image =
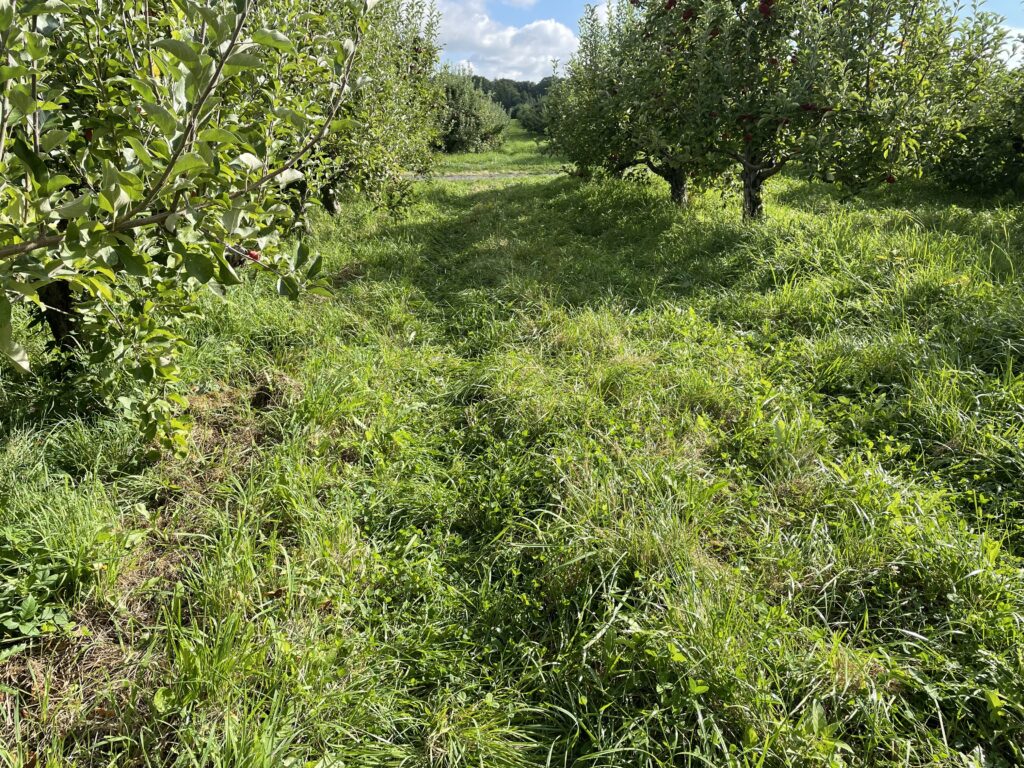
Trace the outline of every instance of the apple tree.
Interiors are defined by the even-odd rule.
[[[602,25],[592,9],[583,20],[580,51],[571,63],[558,102],[560,110],[554,131],[557,147],[579,164],[607,166],[613,157],[626,164],[643,163],[668,180],[676,200],[683,200],[688,182],[713,183],[734,166],[743,189],[743,215],[748,220],[762,217],[764,182],[789,166],[855,188],[919,172],[955,136],[983,74],[997,55],[991,20],[983,14],[965,18],[943,0],[747,0],[632,0],[611,6],[608,24]]]
[[[551,151],[573,162],[584,176],[598,168],[616,175],[642,162],[641,148],[633,141],[627,123],[633,96],[624,86],[620,46],[633,17],[620,3],[608,5],[609,17],[607,23],[602,21],[595,6],[588,6],[580,23],[579,47],[566,66],[565,75],[552,88],[547,99],[548,129]]]
[[[320,262],[301,244],[288,244],[295,216],[289,203],[305,162],[328,135],[351,126],[356,52],[370,25],[374,1],[303,3],[298,0],[118,0],[0,0],[0,353],[26,376],[32,371],[22,340],[25,325],[16,318],[32,315],[52,332],[51,351],[67,381],[113,399],[143,422],[145,435],[181,443],[175,357],[181,343],[174,328],[194,310],[196,293],[205,286],[220,288],[240,282],[238,271],[245,264],[276,276],[279,293],[295,298],[303,289],[319,290]],[[345,20],[346,37],[322,21],[329,13]]]
[[[980,77],[973,78],[974,85],[963,100],[967,104],[962,127],[928,170],[949,187],[970,191],[1001,192],[1012,190],[1024,196],[1024,66],[1010,67],[1004,57],[995,60],[983,59],[976,61],[975,66],[981,69]],[[1022,42],[1009,40],[1001,23],[994,20],[988,29],[975,30],[977,37],[987,33],[996,40],[987,43],[1008,52],[1016,45],[1018,53]]]
[[[304,164],[308,171],[300,189],[332,211],[338,207],[338,191],[355,191],[388,208],[406,201],[410,187],[409,173],[427,173],[434,161],[444,94],[435,72],[439,58],[438,27],[439,19],[433,5],[425,0],[389,0],[375,8],[373,22],[364,34],[352,76],[358,87],[353,90],[349,107],[352,119],[324,139]],[[345,38],[352,24],[351,10],[341,9],[319,15],[322,35]],[[311,10],[323,4],[309,0]]]

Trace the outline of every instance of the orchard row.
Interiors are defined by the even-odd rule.
[[[547,103],[552,146],[586,171],[600,169],[617,175],[642,165],[668,181],[674,199],[685,204],[689,190],[737,177],[742,187],[744,217],[754,219],[763,216],[763,183],[787,167],[855,189],[928,172],[953,183],[990,187],[1013,184],[1022,170],[1022,76],[1007,67],[1008,36],[998,17],[981,12],[967,18],[945,0],[634,0],[611,3],[603,20],[592,7],[581,23],[581,45]]]
[[[335,208],[338,190],[354,189],[389,205],[405,193],[408,171],[425,171],[435,151],[443,92],[437,77],[437,17],[432,5],[420,0],[163,0],[0,0],[0,356],[29,376],[37,371],[30,358],[47,359],[45,384],[120,407],[143,424],[148,436],[181,446],[183,431],[177,417],[184,403],[176,391],[179,323],[196,312],[198,291],[238,284],[242,267],[270,274],[285,297],[326,291],[321,261],[301,243],[306,209],[314,200]],[[53,340],[42,350],[28,324],[47,327]]]

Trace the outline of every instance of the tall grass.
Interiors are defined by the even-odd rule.
[[[0,679],[1,762],[8,765],[309,766],[1009,766],[1024,762],[1024,379],[1024,217],[1020,208],[980,202],[964,207],[926,190],[901,187],[862,202],[841,203],[825,188],[783,179],[772,189],[770,223],[746,227],[712,194],[680,213],[655,186],[557,178],[425,185],[410,215],[396,221],[358,208],[318,224],[317,245],[337,274],[337,298],[283,304],[259,281],[207,305],[187,368],[195,424],[191,457],[140,463],[137,441],[113,418],[88,412],[59,419],[10,379],[2,380],[3,446],[0,450],[0,611],[20,611],[30,595],[38,611],[5,632]]]

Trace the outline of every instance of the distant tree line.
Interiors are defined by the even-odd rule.
[[[559,81],[558,76],[548,76],[536,83],[528,81],[516,81],[506,78],[491,80],[474,74],[473,81],[478,88],[489,95],[506,110],[511,117],[519,121],[522,126],[531,132],[540,135],[545,135],[547,131],[548,119],[546,104],[549,92]]]
[[[472,80],[479,89],[493,97],[509,114],[514,116],[515,109],[523,105],[535,105],[541,102],[557,79],[554,75],[547,77],[536,83],[528,81],[519,81],[503,78],[493,80],[473,74]]]

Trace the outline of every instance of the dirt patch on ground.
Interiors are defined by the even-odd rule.
[[[111,617],[101,612],[86,610],[73,615],[78,628],[71,636],[44,641],[0,665],[0,743],[30,745],[40,754],[50,745],[72,739],[84,744],[101,737],[128,733],[132,723],[144,718],[149,707],[149,692],[155,690],[166,664],[161,655],[125,642]]]

